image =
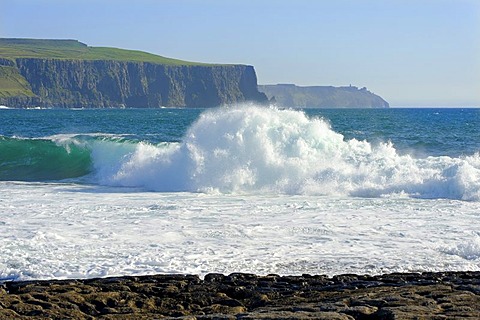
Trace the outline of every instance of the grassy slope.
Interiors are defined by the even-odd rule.
[[[27,96],[31,97],[36,95],[32,92],[28,83],[23,76],[20,75],[18,71],[15,67],[5,66],[0,66],[0,98],[3,98],[15,96]]]
[[[121,61],[144,62],[175,66],[210,65],[200,63],[184,61],[160,56],[140,51],[103,47],[90,47],[76,40],[53,40],[31,39],[14,39],[0,38],[0,58],[12,60],[19,58],[37,58],[54,59],[77,60],[110,60]],[[34,96],[27,82],[18,72],[15,67],[3,66],[0,65],[0,98],[15,96]]]
[[[195,62],[191,62],[168,58],[140,51],[103,47],[90,47],[82,43],[75,40],[47,40],[25,39],[10,39],[0,38],[0,58],[14,59],[17,58],[37,58],[60,59],[89,60],[105,60],[128,61],[146,62],[170,65],[209,65]]]

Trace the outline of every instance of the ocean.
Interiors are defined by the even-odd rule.
[[[83,278],[164,273],[185,273],[194,274],[244,272],[260,274],[375,274],[397,272],[480,270],[480,109],[457,108],[323,109],[287,110],[248,104],[214,109],[28,110],[0,109],[0,281],[43,279]]]

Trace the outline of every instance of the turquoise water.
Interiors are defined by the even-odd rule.
[[[0,255],[0,281],[63,278],[83,278],[160,273],[191,273],[198,274],[239,272],[293,274],[383,273],[458,270],[480,270],[480,109],[281,110],[248,105],[223,109],[89,110],[0,110]]]
[[[304,112],[311,117],[321,117],[327,120],[335,131],[344,135],[346,139],[366,140],[372,142],[380,142],[392,141],[396,148],[403,152],[412,152],[418,156],[439,155],[455,156],[472,154],[480,150],[480,109],[409,108],[401,109],[308,109]],[[179,142],[188,128],[205,109],[170,109],[74,110],[11,110],[0,110],[0,135],[4,137],[39,138],[62,134],[106,133],[127,136],[132,139],[154,143],[165,142]]]
[[[320,185],[334,185],[335,193],[366,196],[378,196],[383,194],[405,192],[423,197],[442,197],[472,200],[478,198],[478,160],[480,148],[480,109],[330,109],[280,110],[249,106],[239,108],[217,109],[151,109],[101,110],[0,110],[0,181],[55,181],[74,178],[87,178],[79,181],[100,185],[137,187],[155,191],[202,191],[214,189],[222,192],[243,191],[262,191],[286,193],[309,193],[307,185],[315,184],[313,193],[328,194]],[[418,179],[406,179],[410,175]],[[275,160],[268,158],[274,153]],[[273,163],[281,158],[281,163]]]

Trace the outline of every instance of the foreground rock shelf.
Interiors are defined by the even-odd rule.
[[[377,276],[341,275],[332,277],[307,275],[299,276],[282,276],[276,275],[260,276],[238,273],[226,276],[219,274],[207,274],[203,280],[193,275],[160,275],[77,280],[65,280],[10,282],[0,283],[0,319],[25,319],[40,318],[63,319],[147,319],[170,318],[197,319],[453,319],[480,319],[480,272],[445,272],[433,273],[390,274]]]

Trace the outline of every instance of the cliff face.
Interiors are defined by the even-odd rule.
[[[291,84],[279,84],[277,85],[262,85],[258,86],[259,90],[265,93],[269,99],[273,100],[282,107],[299,108],[389,108],[389,103],[379,96],[372,93],[365,88],[360,89],[354,86],[344,87],[320,86],[301,87]]]
[[[83,107],[88,108],[105,108],[128,107],[147,108],[164,106],[169,107],[212,107],[224,104],[246,101],[266,102],[265,94],[258,92],[256,75],[252,66],[238,65],[166,65],[154,63],[107,60],[84,60],[29,58],[18,58],[13,61],[19,74],[25,79],[34,95],[4,97],[0,97],[0,103],[13,107],[25,107],[33,105],[44,107],[69,108]]]

